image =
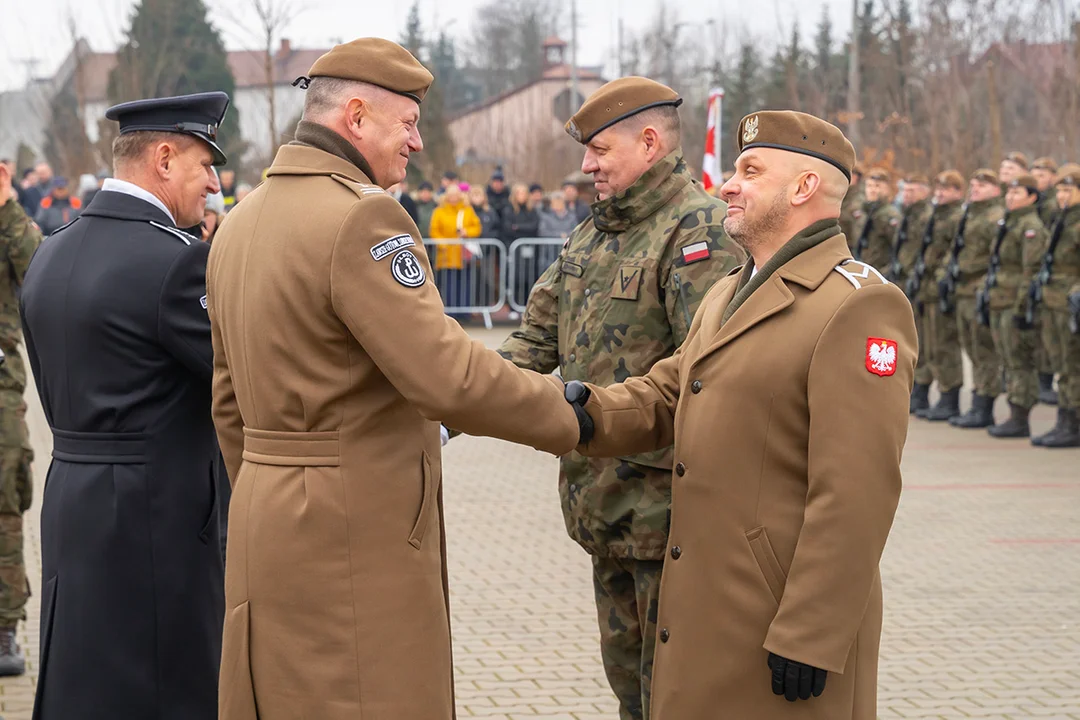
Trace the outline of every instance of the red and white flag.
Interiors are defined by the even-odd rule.
[[[724,93],[723,89],[715,88],[710,93],[708,102],[707,133],[703,166],[703,184],[706,191],[722,185],[722,177],[720,145],[722,118],[721,112]]]

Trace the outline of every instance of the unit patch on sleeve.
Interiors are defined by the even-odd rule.
[[[708,244],[705,240],[682,247],[681,251],[684,265],[710,258],[710,252]]]
[[[401,284],[410,288],[420,287],[426,281],[426,274],[419,261],[410,250],[405,249],[398,252],[393,258],[391,264],[392,276]]]
[[[865,363],[867,370],[873,374],[883,377],[894,375],[896,369],[898,348],[896,341],[887,339],[870,337],[867,341],[867,346]]]
[[[642,268],[631,265],[624,265],[619,267],[618,271],[613,282],[611,293],[611,297],[615,299],[628,300],[637,300],[639,295],[639,290],[642,273]]]
[[[396,251],[406,247],[415,246],[415,240],[408,234],[402,234],[390,238],[379,243],[371,248],[370,252],[375,261],[379,261]]]

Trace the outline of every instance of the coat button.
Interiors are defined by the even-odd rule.
[[[584,291],[584,295],[587,297],[591,295],[591,289],[587,288]]]
[[[574,362],[576,359],[576,355],[575,353],[571,353],[568,358],[570,362]]]
[[[691,384],[691,389],[694,394],[696,394],[700,392],[702,388],[702,384],[700,380],[696,380]]]
[[[672,559],[676,560],[681,557],[681,547],[676,545],[672,547],[671,551],[671,555]]]
[[[666,643],[670,637],[670,632],[665,628],[660,630],[659,638],[662,643]]]
[[[680,462],[675,466],[675,470],[676,474],[680,477],[684,476],[686,470],[684,464]]]

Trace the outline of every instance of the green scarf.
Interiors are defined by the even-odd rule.
[[[325,151],[342,159],[356,166],[370,181],[375,182],[375,178],[367,161],[357,149],[343,137],[331,129],[317,123],[305,120],[301,120],[298,124],[294,141],[289,144],[308,146]]]
[[[754,267],[752,260],[745,265],[741,274],[736,293],[727,307],[722,318],[721,326],[728,320],[756,289],[765,283],[775,271],[800,254],[842,232],[837,219],[826,219],[814,223],[792,238],[751,277]]]

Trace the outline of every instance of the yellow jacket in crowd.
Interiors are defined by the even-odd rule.
[[[430,225],[429,236],[432,240],[467,238],[477,238],[481,233],[481,222],[469,203],[463,200],[452,204],[445,201],[433,211]],[[464,265],[463,247],[459,245],[442,245],[437,243],[436,256],[434,260],[434,270],[452,269],[463,269]]]

